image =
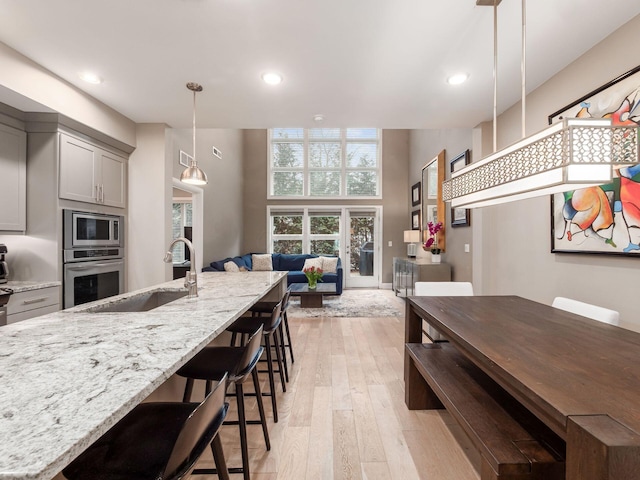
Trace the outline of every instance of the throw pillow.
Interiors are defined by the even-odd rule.
[[[229,261],[224,264],[224,270],[227,272],[239,272],[239,268],[236,263],[232,261]]]
[[[321,256],[316,258],[309,258],[305,260],[304,264],[302,269],[303,271],[308,268],[314,267],[317,269],[323,269],[322,260]]]
[[[323,256],[319,258],[323,259],[322,260],[322,268],[325,273],[337,273],[337,271],[338,257],[325,257]]]
[[[272,254],[252,254],[252,271],[273,271],[272,260]]]

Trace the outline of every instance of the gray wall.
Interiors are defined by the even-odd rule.
[[[409,202],[409,130],[382,130],[382,165],[383,171],[382,200],[351,200],[348,205],[383,205],[382,256],[382,283],[392,283],[392,257],[397,256],[406,256],[406,246],[403,242],[403,230],[411,228],[407,206]],[[244,239],[241,251],[233,253],[258,252],[267,251],[267,186],[268,138],[266,130],[244,130],[244,137],[244,232]],[[298,201],[270,200],[270,205],[298,205],[308,203],[310,201]],[[312,204],[341,205],[345,204],[344,200],[320,202],[314,199]],[[388,246],[388,241],[392,241],[392,247]]]
[[[476,250],[474,258],[479,261],[480,274],[478,287],[483,294],[514,294],[550,304],[555,296],[567,296],[620,311],[623,326],[640,331],[640,321],[635,300],[637,291],[639,259],[616,258],[604,255],[550,254],[550,197],[542,197],[474,211],[474,234],[482,237],[481,251]],[[527,97],[527,135],[546,127],[548,115],[637,65],[639,57],[630,53],[629,47],[640,43],[640,17],[636,17],[532,93]],[[520,107],[516,106],[501,116],[498,123],[499,149],[520,139]]]
[[[203,169],[208,177],[209,183],[201,188],[204,192],[203,219],[203,265],[207,266],[210,262],[237,254],[242,244],[243,208],[243,137],[242,130],[228,129],[197,129],[196,157],[199,167]],[[178,161],[180,149],[192,155],[192,129],[173,129],[172,134],[172,170],[174,178],[179,178],[184,168]],[[212,153],[213,145],[222,152],[222,159],[215,157]]]
[[[445,177],[450,178],[450,160],[466,150],[470,150],[473,157],[472,142],[472,129],[458,129],[440,130],[432,129],[430,130],[412,130],[410,134],[410,186],[421,180],[421,173],[423,166],[437,156],[440,151],[445,150]],[[448,263],[452,266],[452,280],[457,281],[472,281],[472,254],[464,252],[464,245],[469,244],[473,252],[472,239],[472,229],[468,227],[451,228],[451,212],[450,205],[445,204],[446,218],[445,228],[446,236],[446,252],[442,254],[442,261]],[[418,248],[418,258],[430,258],[430,254]],[[472,226],[474,213],[472,210],[471,215]],[[410,211],[417,207],[411,207],[409,202]]]

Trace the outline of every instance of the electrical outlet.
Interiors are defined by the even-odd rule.
[[[465,244],[464,247],[464,251],[465,253],[469,253],[470,251],[470,246],[469,244]]]
[[[391,247],[393,246],[393,242],[392,241],[388,241],[388,246]]]

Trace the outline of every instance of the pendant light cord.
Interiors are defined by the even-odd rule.
[[[193,93],[193,153],[192,166],[196,166],[197,165],[196,156],[196,91],[194,88]]]
[[[521,137],[526,138],[526,0],[521,0],[521,93]],[[494,80],[493,103],[493,151],[497,152],[497,92],[498,44],[497,31],[498,17],[497,12],[498,0],[494,0],[493,10],[494,36],[494,61],[493,72]]]

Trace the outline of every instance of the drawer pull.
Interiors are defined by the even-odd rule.
[[[21,303],[24,305],[29,305],[46,301],[48,297],[39,297],[41,298],[37,298],[26,300],[25,300]]]

